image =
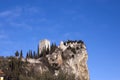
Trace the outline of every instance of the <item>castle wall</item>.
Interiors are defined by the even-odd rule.
[[[39,44],[39,55],[43,49],[45,49],[49,48],[50,50],[50,41],[46,39],[45,40],[41,40]]]

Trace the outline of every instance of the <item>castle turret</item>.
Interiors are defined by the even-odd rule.
[[[50,41],[46,39],[42,40],[39,42],[39,55],[43,49],[48,49],[48,47],[50,51]]]

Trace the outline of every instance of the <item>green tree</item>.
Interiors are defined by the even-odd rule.
[[[40,53],[39,48],[39,44],[37,47],[37,55],[39,56]]]
[[[32,58],[33,58],[32,50],[29,50],[29,57]]]
[[[26,58],[29,58],[29,55],[27,51]]]
[[[21,49],[20,54],[20,58],[22,58],[23,57],[23,53]]]
[[[52,43],[50,50],[51,48],[50,53],[50,54],[54,52],[57,47],[58,46],[54,43]]]
[[[38,57],[35,51],[33,53],[33,58],[35,59],[39,58]]]
[[[17,50],[15,53],[16,58],[17,57],[19,56],[19,52]]]

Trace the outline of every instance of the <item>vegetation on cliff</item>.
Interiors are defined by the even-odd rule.
[[[15,56],[4,57],[0,57],[0,68],[5,74],[5,80],[73,80],[75,79],[75,75],[73,74],[69,74],[65,72],[64,72],[61,70],[57,76],[55,76],[54,71],[56,70],[52,71],[45,71],[42,73],[35,71],[34,69],[35,67],[33,66],[38,64],[34,63],[36,64],[31,64],[26,60],[29,59],[42,59],[43,62],[46,67],[47,64],[48,69],[53,70],[50,65],[51,64],[48,64],[46,56],[47,55],[49,54],[50,55],[57,49],[55,48],[59,48],[55,45],[57,44],[53,44],[50,46],[50,50],[49,48],[47,49],[43,49],[39,55],[39,47],[37,52],[30,50],[27,52],[26,57],[27,58],[23,58],[23,54],[22,49],[20,52],[18,51],[15,52]],[[77,54],[76,53],[76,49],[79,49],[79,47],[73,48],[69,46],[65,52],[63,53],[62,51],[62,57],[63,59],[69,57],[69,56],[73,58],[74,58],[74,54]],[[78,43],[82,43],[84,42],[80,40],[78,41],[72,41],[68,40],[68,42],[64,42],[64,44],[69,43],[77,42]],[[72,55],[63,54],[66,52],[66,53],[68,52],[73,53]],[[68,56],[65,56],[66,55]]]

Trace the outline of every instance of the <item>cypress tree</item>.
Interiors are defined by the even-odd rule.
[[[21,49],[20,54],[20,58],[22,58],[23,57],[23,53]]]
[[[27,51],[26,58],[29,58],[29,55]]]
[[[36,52],[34,50],[33,54],[33,58],[36,59]]]
[[[37,51],[37,55],[39,56],[40,51],[39,50],[39,46],[38,44]]]
[[[15,53],[16,58],[17,57],[19,57],[19,52],[17,50]]]

